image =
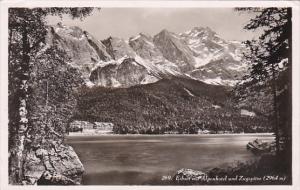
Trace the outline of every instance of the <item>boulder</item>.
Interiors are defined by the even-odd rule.
[[[84,168],[77,155],[71,146],[57,143],[54,147],[50,148],[40,148],[36,150],[30,150],[28,153],[23,166],[25,179],[24,178],[23,184],[32,185],[36,184],[41,185],[73,185],[80,184],[82,175],[84,171]]]
[[[76,182],[76,183],[80,183],[81,181],[81,177],[84,171],[84,168],[82,164],[77,155],[71,146],[67,145],[62,145],[55,148],[56,155],[50,155],[49,157],[54,168],[57,173],[64,175],[70,178]]]

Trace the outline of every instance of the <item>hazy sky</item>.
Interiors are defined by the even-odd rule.
[[[60,21],[64,24],[71,26],[78,26],[87,31],[100,40],[104,39],[110,36],[120,37],[127,40],[129,37],[134,36],[141,32],[149,34],[153,36],[164,29],[177,33],[183,32],[191,29],[196,26],[209,27],[215,31],[222,37],[227,40],[239,40],[252,39],[255,33],[243,30],[243,27],[253,15],[239,13],[230,8],[102,8],[99,12],[95,11],[92,15],[86,18],[82,21],[78,20],[73,20],[68,17],[65,17],[61,20],[55,17],[51,17],[48,22],[51,24],[55,24]]]

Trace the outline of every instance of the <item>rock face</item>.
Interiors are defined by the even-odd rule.
[[[97,63],[100,61],[107,61],[111,59],[110,55],[107,53],[106,48],[102,43],[91,36],[88,32],[84,31],[80,28],[75,26],[71,27],[67,27],[61,24],[59,24],[50,27],[49,30],[48,35],[46,40],[49,45],[56,43],[58,47],[64,50],[71,59],[72,66],[78,68],[81,72],[84,79],[87,80],[88,77],[95,63]]]
[[[164,56],[165,58],[179,66],[180,69],[184,72],[185,72],[194,68],[195,63],[192,52],[189,47],[185,45],[181,42],[179,37],[177,35],[166,30],[162,30],[159,34],[155,35],[154,40],[155,45],[157,46]]]
[[[225,85],[232,86],[242,77],[246,70],[246,67],[242,66],[240,66],[240,63],[236,61],[232,60],[232,61],[225,64],[223,59],[219,59],[221,60],[212,61],[207,64],[189,72],[189,75],[199,80],[206,82],[206,83],[218,85],[219,84]],[[225,60],[229,61],[229,58]]]
[[[71,65],[78,68],[81,72],[86,84],[110,87],[128,87],[140,84],[152,83],[164,78],[168,78],[176,76],[186,77],[205,82],[211,84],[232,86],[246,73],[247,67],[241,63],[241,52],[243,48],[240,42],[224,40],[208,27],[196,27],[189,31],[177,34],[164,30],[153,36],[141,33],[126,40],[116,37],[110,37],[100,42],[87,32],[77,27],[67,27],[59,24],[56,26],[52,26],[48,36],[48,44],[56,43],[60,47],[66,51],[71,60]]]
[[[31,149],[28,153],[24,164],[24,175],[25,179],[22,184],[34,185],[32,184],[47,185],[73,185],[80,184],[82,175],[84,171],[84,168],[77,155],[71,146],[67,145],[57,144],[54,143],[52,148],[50,149],[39,148],[35,150]]]
[[[102,41],[103,44],[107,47],[107,51],[111,57],[115,60],[116,60],[120,59],[124,57],[128,57],[132,58],[135,57],[135,53],[130,47],[123,39],[115,37],[110,37],[107,39]]]
[[[131,58],[126,58],[119,63],[109,64],[102,67],[101,66],[92,71],[89,79],[94,83],[97,85],[101,86],[116,87],[123,87],[141,84],[150,77],[149,73],[147,69],[147,68],[135,61],[135,59]]]
[[[227,85],[232,86],[245,73],[247,69],[246,65],[241,63],[241,52],[243,47],[240,42],[234,42],[226,41],[218,36],[214,31],[207,27],[196,27],[191,30],[184,33],[180,34],[180,36],[184,43],[192,50],[196,63],[195,68],[187,72],[190,76],[207,83]]]
[[[147,60],[152,61],[155,63],[158,63],[164,61],[165,59],[164,57],[158,48],[154,45],[153,38],[149,35],[141,33],[135,37],[131,37],[129,40],[129,44],[130,46],[136,53],[138,55],[142,58]]]

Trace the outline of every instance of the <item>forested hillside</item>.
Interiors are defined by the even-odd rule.
[[[231,88],[222,86],[210,85],[199,81],[183,78],[174,78],[172,79],[164,79],[152,84],[143,85],[126,88],[105,88],[101,87],[87,88],[82,88],[79,97],[78,107],[74,119],[94,121],[98,121],[111,122],[115,124],[114,132],[123,134],[126,133],[154,134],[171,133],[187,133],[191,134],[196,133],[200,130],[208,130],[212,133],[225,132],[265,132],[270,130],[267,119],[258,113],[255,117],[245,116],[241,115],[241,110],[235,107],[230,97]]]

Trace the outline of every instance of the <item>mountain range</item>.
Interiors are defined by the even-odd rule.
[[[164,29],[153,37],[147,34],[141,33],[126,40],[116,37],[109,37],[103,40],[98,40],[89,33],[76,26],[69,27],[59,23],[51,27],[47,36],[47,43],[51,44],[55,43],[66,52],[71,61],[72,66],[76,67],[82,74],[82,76],[88,86],[121,87],[128,87],[136,85],[152,83],[162,79],[168,79],[174,77],[180,77],[202,81],[209,84],[232,86],[242,77],[248,68],[241,61],[241,52],[243,48],[242,43],[235,41],[227,41],[218,36],[214,31],[207,27],[196,27],[183,33],[177,34]]]
[[[46,40],[48,45],[56,44],[59,48],[64,50],[70,59],[69,64],[78,70],[86,84],[79,89],[78,103],[73,120],[81,120],[95,122],[110,122],[114,124],[114,133],[160,134],[165,133],[196,133],[200,130],[208,130],[213,133],[224,132],[263,132],[270,131],[270,127],[264,114],[259,110],[253,111],[251,104],[240,105],[233,101],[232,94],[232,88],[246,72],[247,68],[242,62],[241,55],[244,48],[240,42],[224,40],[208,27],[196,27],[183,33],[178,34],[164,30],[153,36],[141,33],[126,40],[116,37],[109,37],[103,40],[98,40],[89,33],[76,26],[69,27],[59,24],[50,27]]]

